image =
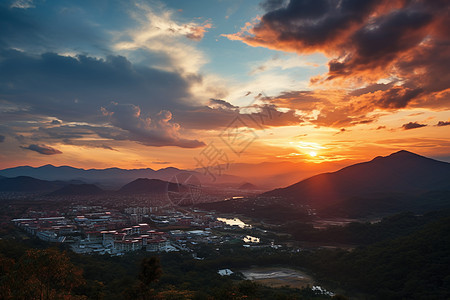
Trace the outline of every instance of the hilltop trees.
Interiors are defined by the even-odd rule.
[[[162,274],[162,270],[159,258],[155,257],[147,257],[142,259],[140,263],[139,268],[138,280],[136,284],[130,288],[126,290],[125,294],[128,299],[141,299],[145,300],[154,298],[155,291],[152,288],[152,284],[158,281]]]
[[[73,289],[84,283],[81,270],[73,265],[67,255],[59,250],[50,248],[51,249],[39,250],[33,249],[28,251],[23,255],[16,262],[12,259],[4,257],[0,258],[0,288],[1,286],[0,298],[5,299],[85,299],[73,295]]]

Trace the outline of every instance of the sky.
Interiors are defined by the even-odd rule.
[[[234,163],[290,162],[320,166],[321,170],[340,164],[367,160],[403,149],[450,162],[450,3],[446,1],[279,0],[131,1],[14,0],[0,2],[0,168],[19,166],[66,165],[83,168],[163,168],[171,166],[188,169],[199,168],[219,175]]]

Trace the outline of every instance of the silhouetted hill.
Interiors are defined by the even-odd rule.
[[[139,178],[125,185],[117,191],[120,194],[149,194],[153,193],[160,194],[165,193],[168,191],[178,191],[177,184],[157,179]]]
[[[62,180],[66,181],[78,179],[90,183],[100,182],[108,184],[118,184],[119,186],[138,178],[155,178],[168,180],[180,172],[180,170],[173,168],[169,168],[161,169],[156,171],[150,168],[129,170],[117,168],[97,169],[88,169],[88,170],[66,166],[61,166],[57,167],[52,165],[43,165],[45,166],[37,167],[23,166],[0,170],[0,175],[11,177],[22,176],[28,176],[44,180]]]
[[[22,166],[0,170],[0,175],[8,177],[27,176],[43,180],[60,180],[65,181],[76,180],[80,180],[86,183],[90,183],[103,186],[112,189],[118,188],[129,182],[138,178],[161,179],[159,180],[169,181],[178,174],[187,172],[193,174],[202,182],[211,184],[211,177],[195,171],[185,171],[172,167],[163,168],[158,170],[154,170],[150,168],[136,169],[122,169],[118,168],[96,169],[84,169],[67,166],[61,166],[57,167],[52,165],[45,165],[38,167]],[[242,182],[242,178],[224,174],[217,177],[217,182]]]
[[[377,157],[370,161],[349,166],[336,172],[320,174],[309,178],[287,187],[273,190],[261,195],[265,197],[280,197],[285,199],[290,203],[303,205],[307,204],[316,209],[330,213],[341,211],[344,215],[351,210],[358,215],[358,209],[365,210],[367,214],[372,209],[377,213],[398,211],[404,205],[418,206],[423,205],[422,201],[432,201],[420,197],[432,191],[442,191],[437,197],[443,198],[439,203],[434,203],[439,206],[443,204],[450,205],[450,200],[446,191],[450,191],[450,164],[428,158],[403,150],[384,157]],[[428,207],[432,209],[437,207]]]
[[[95,185],[91,184],[69,184],[49,194],[49,196],[73,196],[77,195],[81,196],[94,195],[100,195],[105,193],[106,192]]]
[[[17,177],[11,178],[6,178],[0,179],[0,191],[17,192],[48,192],[56,190],[68,184],[67,182],[59,181],[47,181],[34,178],[26,176],[21,176]]]

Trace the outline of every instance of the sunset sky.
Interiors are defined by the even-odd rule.
[[[286,161],[325,166],[366,160],[403,149],[450,162],[450,4],[446,1],[273,0],[131,1],[16,0],[0,2],[0,169],[21,165],[39,166],[48,164],[90,168],[120,167],[125,168],[199,168],[214,164],[276,162]]]

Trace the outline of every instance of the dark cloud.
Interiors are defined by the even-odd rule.
[[[185,148],[197,148],[205,145],[203,142],[192,139],[185,139],[180,136],[180,124],[172,122],[172,113],[166,110],[160,111],[157,115],[152,118],[148,116],[141,115],[141,111],[139,107],[132,104],[119,104],[114,102],[103,109],[103,113],[109,117],[111,124],[127,132],[129,141],[130,140],[136,141],[145,145],[161,147],[162,146],[175,146]]]
[[[385,91],[390,89],[393,85],[395,82],[396,81],[386,84],[381,84],[377,83],[375,84],[371,84],[367,86],[362,88],[358,88],[350,92],[349,95],[354,96],[359,96],[364,95],[370,93],[381,91]]]
[[[99,144],[101,145],[87,145],[88,147],[99,148],[100,148],[113,151],[118,151],[118,150],[110,146],[103,144]]]
[[[3,142],[4,142],[5,138],[5,136],[4,135],[0,135],[0,143]]]
[[[144,67],[135,66],[125,58],[120,56],[110,56],[104,60],[85,56],[67,57],[51,53],[36,56],[32,56],[16,51],[0,51],[0,92],[6,102],[27,108],[22,112],[16,111],[11,114],[12,120],[17,120],[22,113],[31,116],[47,116],[60,119],[51,121],[51,125],[59,125],[60,120],[67,122],[84,122],[101,125],[111,120],[118,129],[114,132],[108,132],[107,137],[115,139],[128,139],[152,146],[165,146],[196,147],[203,146],[202,142],[180,138],[177,125],[170,122],[164,123],[163,118],[158,119],[151,135],[148,128],[138,127],[136,123],[127,124],[122,118],[131,117],[127,121],[139,122],[133,115],[133,111],[117,111],[115,116],[109,119],[101,113],[101,107],[107,107],[112,100],[125,102],[132,98],[134,108],[128,107],[128,109],[139,108],[139,112],[143,111],[155,114],[165,107],[181,112],[190,107],[183,99],[191,97],[189,92],[190,80],[198,80],[198,78],[184,79],[180,74]],[[39,129],[53,138],[80,138],[89,133],[83,128],[71,126],[59,126]],[[101,129],[96,128],[96,133],[102,135]]]
[[[0,5],[0,45],[4,47],[11,43],[16,45],[20,43],[25,39],[27,39],[32,43],[36,42],[38,34],[38,24],[31,19],[27,11],[18,9],[14,9],[9,6],[4,1]]]
[[[335,77],[361,75],[358,73],[364,73],[370,70],[378,76],[380,71],[388,66],[393,62],[397,60],[399,55],[416,46],[426,37],[427,33],[426,26],[432,21],[432,13],[430,12],[409,9],[395,10],[389,14],[380,16],[373,22],[368,21],[363,27],[358,30],[350,37],[350,41],[355,48],[350,51],[346,49],[347,55],[345,59],[334,59],[329,62],[329,73],[328,80]]]
[[[4,100],[9,101],[17,105],[25,105],[29,107],[29,113],[50,115],[64,121],[92,121],[98,119],[100,107],[106,105],[111,101],[126,101],[133,98],[133,103],[148,111],[160,110],[162,105],[172,108],[178,107],[182,109],[185,104],[180,100],[190,96],[188,89],[191,83],[178,74],[145,67],[135,66],[123,56],[109,56],[105,59],[99,59],[82,55],[75,57],[68,57],[51,53],[47,53],[37,56],[31,56],[18,51],[10,50],[0,52],[0,83],[0,90]]]
[[[278,9],[282,7],[286,4],[287,1],[285,0],[266,0],[262,2],[261,1],[260,6],[266,11],[270,11]]]
[[[402,127],[404,130],[408,130],[412,129],[419,128],[427,126],[426,124],[420,124],[416,122],[408,122],[410,123],[403,124]]]
[[[39,127],[33,134],[32,138],[37,139],[45,138],[49,138],[57,140],[62,139],[81,139],[89,135],[95,134],[95,127],[91,126],[69,125],[60,125],[62,126],[46,127]]]
[[[219,130],[228,126],[232,121],[238,117],[246,121],[246,125],[251,128],[260,129],[268,127],[275,127],[282,126],[297,125],[304,121],[297,115],[294,110],[281,111],[276,105],[270,104],[265,105],[254,105],[249,107],[236,109],[213,108],[208,106],[200,107],[186,111],[182,114],[179,114],[173,118],[179,122],[186,125],[189,129],[210,130]]]
[[[392,110],[408,107],[428,107],[450,108],[450,73],[446,70],[450,69],[450,19],[447,15],[450,11],[450,1],[398,1],[370,0],[366,1],[348,0],[290,0],[287,6],[270,5],[278,1],[267,1],[268,12],[252,27],[247,27],[237,34],[228,35],[229,39],[240,40],[249,45],[304,54],[318,51],[324,53],[330,58],[328,63],[329,73],[311,78],[312,84],[322,84],[331,81],[339,84],[346,82],[358,88],[346,95],[348,102],[330,98],[329,102],[334,104],[334,108],[327,107],[328,111],[348,112],[357,116],[364,110],[368,112],[378,108],[385,110]],[[278,98],[304,108],[311,105],[315,109],[321,104],[325,104],[323,98],[316,102],[314,92],[293,91],[280,94]],[[390,80],[386,83],[377,83],[379,79]],[[348,113],[341,113],[344,118],[348,118]]]
[[[334,47],[339,43],[339,39],[345,38],[348,34],[343,34],[355,24],[361,24],[366,17],[382,2],[370,0],[366,1],[356,1],[352,0],[344,1],[308,0],[290,0],[287,6],[270,5],[277,2],[271,1],[264,7],[275,9],[268,12],[262,17],[260,22],[253,27],[250,35],[243,33],[234,36],[234,38],[239,39],[253,46],[262,46],[274,49],[301,52],[311,52],[320,49]]]
[[[438,126],[446,126],[450,125],[450,121],[440,121],[435,125]]]
[[[32,144],[26,147],[22,146],[20,147],[23,149],[34,151],[44,155],[49,155],[62,154],[62,152],[56,149],[46,145],[42,145]]]
[[[186,110],[181,114],[174,116],[174,120],[183,124],[190,129],[194,129],[213,130],[222,129],[228,126],[230,122],[238,117],[246,121],[247,126],[252,128],[259,129],[269,127],[277,127],[282,126],[297,125],[304,121],[293,109],[282,110],[277,105],[272,103],[260,104],[256,104],[244,107],[235,106],[224,100],[216,99],[210,99],[210,106],[203,106]]]
[[[205,130],[210,130],[219,129],[224,127],[228,125],[235,117],[239,115],[239,112],[236,110],[225,109],[219,108],[216,109],[208,106],[202,106],[200,107],[194,108],[187,110],[182,114],[178,114],[174,116],[174,121],[178,122],[182,124],[190,129]]]
[[[413,99],[420,95],[424,91],[420,88],[391,87],[393,88],[381,92],[375,95],[373,95],[372,102],[373,105],[378,108],[403,108],[407,106]]]
[[[335,135],[342,134],[346,132],[348,132],[348,130],[344,128],[341,128],[339,131],[334,134]]]
[[[251,30],[250,34],[242,32],[228,37],[240,40],[253,46],[261,46],[279,50],[290,51],[305,53],[320,51],[336,57],[329,62],[329,78],[348,75],[369,70],[381,70],[397,59],[400,54],[419,45],[432,31],[432,25],[440,23],[445,18],[448,5],[443,4],[439,9],[426,1],[380,1],[370,0],[364,1],[346,0],[342,1],[334,0],[291,0],[287,6],[271,5],[274,1],[268,1],[266,7],[271,8]]]

